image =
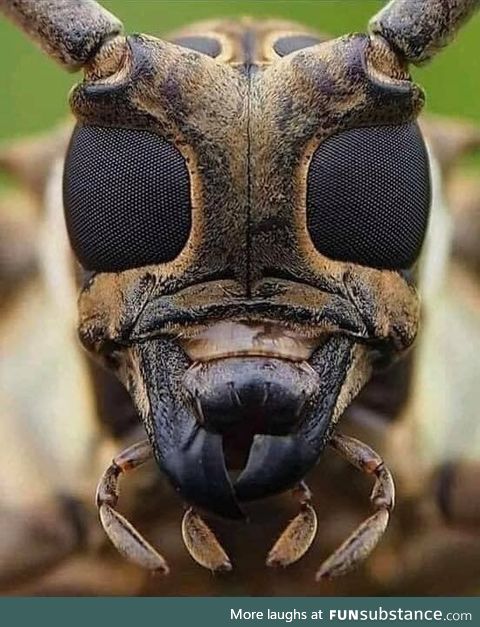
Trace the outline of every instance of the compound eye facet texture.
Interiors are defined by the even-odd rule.
[[[68,233],[75,255],[85,269],[100,272],[117,272],[128,269],[171,261],[177,257],[183,249],[190,235],[192,215],[190,192],[190,177],[184,158],[176,147],[161,137],[149,131],[84,125],[78,124],[74,131],[66,157],[63,184],[64,205]]]
[[[427,151],[420,131],[416,122],[399,125],[354,128],[331,136],[318,147],[311,160],[307,177],[307,228],[314,245],[319,252],[329,258],[376,268],[398,270],[410,268],[419,256],[427,228],[431,201],[430,169]]]

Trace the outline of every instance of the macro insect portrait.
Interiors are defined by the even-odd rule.
[[[133,2],[82,0],[0,0],[3,91],[0,155],[0,430],[4,449],[0,495],[0,584],[5,595],[469,595],[480,591],[480,188],[479,184],[480,92],[477,71],[480,29],[477,0],[421,0],[302,2]]]

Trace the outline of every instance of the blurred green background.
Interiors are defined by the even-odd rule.
[[[191,21],[214,17],[243,15],[279,17],[295,20],[336,35],[354,31],[364,31],[369,18],[385,3],[381,0],[198,0],[104,0],[103,5],[121,18],[129,32],[145,32],[159,35]],[[9,24],[0,19],[0,139],[28,134],[48,127],[67,114],[67,92],[81,75],[73,76],[66,74]],[[461,33],[456,42],[424,69],[415,70],[416,79],[425,87],[428,96],[427,107],[429,111],[480,121],[480,86],[479,75],[480,53],[480,17],[476,16]]]

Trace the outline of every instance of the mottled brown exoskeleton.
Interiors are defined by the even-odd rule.
[[[411,348],[418,330],[420,305],[416,284],[417,265],[428,223],[430,200],[430,174],[427,152],[415,120],[423,104],[422,90],[409,79],[408,64],[425,62],[448,41],[479,4],[473,0],[393,1],[371,21],[370,35],[351,35],[331,40],[286,23],[213,23],[176,34],[171,43],[144,35],[124,37],[119,22],[94,2],[0,0],[0,8],[68,69],[84,68],[85,80],[72,91],[70,103],[77,122],[67,153],[64,177],[66,222],[73,250],[83,270],[79,309],[79,336],[85,347],[117,374],[130,393],[149,439],[118,454],[100,482],[97,498],[102,524],[119,551],[147,569],[169,572],[164,558],[116,511],[119,475],[153,458],[187,505],[182,525],[184,542],[196,561],[213,570],[230,570],[230,560],[200,512],[242,520],[251,501],[294,489],[301,503],[300,511],[277,540],[267,557],[268,565],[289,565],[303,556],[315,539],[317,520],[304,479],[328,445],[376,480],[371,499],[375,511],[318,570],[318,579],[343,574],[367,557],[385,531],[394,502],[393,478],[380,457],[368,446],[337,431],[338,420],[377,369],[397,360]]]

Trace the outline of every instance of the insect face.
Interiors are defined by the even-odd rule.
[[[67,70],[83,68],[86,79],[71,93],[71,106],[77,121],[65,163],[64,190],[66,221],[73,250],[86,272],[79,302],[79,333],[84,346],[112,368],[130,392],[149,438],[118,454],[100,481],[96,499],[105,530],[121,553],[150,570],[169,572],[165,559],[116,511],[119,476],[153,457],[189,506],[181,523],[184,542],[196,561],[212,570],[230,570],[230,560],[199,514],[198,507],[231,518],[242,518],[245,502],[295,487],[302,507],[269,552],[266,564],[285,566],[301,558],[316,537],[317,521],[303,477],[315,464],[327,444],[363,472],[376,478],[371,498],[374,512],[322,565],[316,578],[345,574],[367,557],[385,531],[394,502],[394,480],[381,458],[365,444],[339,433],[336,425],[343,412],[368,379],[379,357],[383,364],[408,350],[417,334],[420,304],[412,279],[428,223],[430,188],[428,158],[416,121],[424,96],[408,75],[408,64],[424,63],[443,47],[478,7],[478,0],[392,0],[370,21],[368,36],[357,34],[330,40],[286,22],[218,22],[189,27],[170,43],[145,35],[124,37],[121,23],[93,0],[0,0],[0,9]]]
[[[415,265],[427,227],[430,194],[427,154],[414,119],[424,99],[382,41],[358,35],[322,42],[287,54],[275,44],[261,60],[250,58],[238,31],[229,42],[237,57],[227,62],[225,37],[210,35],[217,45],[206,54],[144,36],[116,40],[123,47],[120,64],[108,75],[94,67],[72,94],[71,104],[78,121],[67,156],[64,185],[67,226],[74,251],[89,275],[80,298],[80,337],[87,348],[102,356],[129,388],[147,432],[158,464],[186,501],[226,517],[242,517],[241,503],[294,487],[316,463],[343,411],[368,379],[378,354],[390,358],[407,350],[416,335],[419,309],[416,291],[403,272]]]

